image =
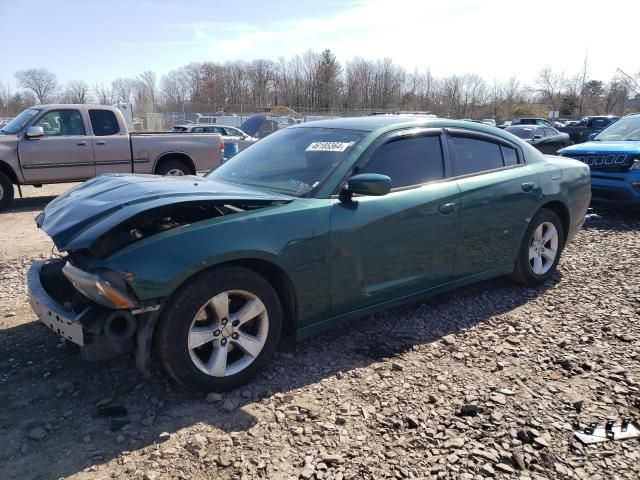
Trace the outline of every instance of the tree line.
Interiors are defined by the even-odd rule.
[[[111,104],[118,102],[133,103],[137,115],[153,112],[249,112],[275,106],[285,106],[302,113],[337,114],[341,112],[402,111],[427,111],[443,117],[460,118],[494,118],[499,121],[526,115],[545,116],[549,110],[558,110],[561,117],[576,117],[593,114],[623,114],[627,98],[640,96],[640,74],[628,74],[620,69],[613,78],[605,81],[591,78],[587,56],[581,72],[570,75],[543,67],[531,82],[525,84],[515,76],[504,82],[488,81],[473,73],[435,77],[428,69],[409,71],[388,58],[372,60],[357,57],[343,63],[339,62],[333,52],[327,49],[321,52],[309,51],[288,59],[217,62],[190,63],[159,77],[152,71],[146,71],[132,78],[120,78],[91,85],[82,80],[73,80],[61,85],[54,73],[40,67],[15,72],[17,90],[0,85],[0,116],[13,116],[23,109],[38,103],[88,103]]]

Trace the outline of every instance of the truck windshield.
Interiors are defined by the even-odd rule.
[[[38,109],[27,109],[22,112],[16,117],[4,126],[0,131],[1,132],[7,134],[15,134],[22,130],[26,124],[30,121],[32,117],[36,115],[40,110]]]
[[[597,141],[640,141],[640,116],[629,117],[623,118],[614,123],[595,136],[592,140]]]
[[[207,177],[232,183],[255,187],[286,194],[301,197],[310,195],[313,190],[319,188],[337,166],[347,158],[356,144],[370,132],[353,130],[310,127],[296,127],[279,130],[239,153],[216,169],[209,173]]]

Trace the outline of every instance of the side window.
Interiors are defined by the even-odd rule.
[[[216,133],[221,135],[225,135],[225,134],[224,130],[220,127],[211,127],[211,131],[212,133]]]
[[[96,136],[108,136],[118,134],[120,130],[116,116],[112,111],[107,110],[89,109],[89,115],[93,131]]]
[[[545,128],[545,137],[552,137],[556,135],[555,131],[551,128]]]
[[[455,154],[457,175],[464,175],[496,169],[504,166],[501,149],[499,144],[474,138],[460,137],[450,137],[451,144]]]
[[[357,173],[376,173],[386,175],[391,178],[392,188],[416,185],[444,178],[444,164],[440,136],[432,135],[423,137],[401,138],[390,141],[377,149],[371,156],[369,162]]]
[[[500,145],[503,157],[504,165],[506,166],[510,166],[518,164],[518,157],[515,148],[509,147],[504,145]]]
[[[194,133],[204,133],[205,131],[205,127],[194,127],[192,131]]]
[[[35,125],[42,127],[46,136],[81,136],[85,135],[85,130],[83,121],[80,112],[76,110],[60,110],[56,111],[51,111],[45,114]]]

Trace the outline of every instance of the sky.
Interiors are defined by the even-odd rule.
[[[61,83],[79,78],[92,85],[97,82],[108,83],[117,77],[133,77],[148,69],[160,75],[191,62],[287,58],[310,49],[320,51],[329,47],[342,63],[356,56],[369,59],[388,58],[408,69],[430,70],[436,77],[464,73],[477,73],[488,81],[503,81],[515,75],[524,83],[532,83],[539,70],[545,67],[571,75],[580,72],[586,54],[592,79],[610,80],[618,68],[634,73],[640,71],[638,24],[640,17],[640,0],[539,0],[533,1],[467,0],[242,0],[237,2],[224,0],[0,0],[0,83],[15,85],[14,71],[35,67],[44,67],[55,73]]]

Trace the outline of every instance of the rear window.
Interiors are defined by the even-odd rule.
[[[118,134],[120,130],[116,116],[113,111],[106,110],[90,109],[89,114],[94,134],[97,136],[106,136]]]
[[[451,144],[455,154],[457,175],[463,175],[492,170],[504,167],[502,152],[500,144],[474,138],[462,137],[454,137],[451,137]]]

